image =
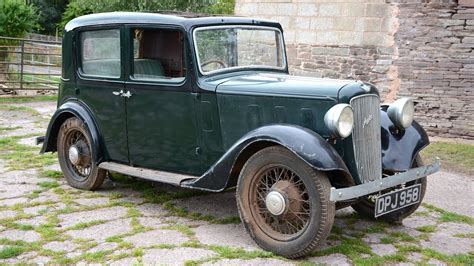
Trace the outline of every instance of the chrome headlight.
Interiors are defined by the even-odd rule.
[[[344,138],[348,137],[352,131],[354,122],[353,111],[350,105],[346,104],[337,104],[327,111],[324,117],[325,124],[332,133],[339,137]]]
[[[398,100],[391,104],[388,108],[387,113],[389,117],[396,127],[400,129],[405,129],[410,127],[413,121],[414,113],[414,106],[413,101],[409,98],[403,98]]]

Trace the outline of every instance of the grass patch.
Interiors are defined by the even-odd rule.
[[[392,232],[391,231],[390,236],[401,240],[401,241],[408,242],[416,242],[417,240],[416,238],[412,236],[405,232],[401,232],[395,231],[397,232]]]
[[[0,127],[0,132],[5,131],[10,131],[22,128],[21,126],[16,126],[14,127]]]
[[[208,247],[210,248],[209,249],[217,253],[218,253],[221,258],[234,259],[245,259],[262,258],[266,258],[277,257],[272,253],[267,251],[259,250],[251,251],[247,251],[242,248],[235,248],[227,246],[222,246],[212,245]]]
[[[362,254],[366,254],[373,255],[371,247],[366,243],[362,240],[357,238],[349,238],[343,237],[340,244],[333,246],[327,248],[322,250],[318,250],[312,253],[311,252],[311,256],[322,256],[329,255],[335,253],[340,253],[345,255],[352,259],[360,258]]]
[[[68,230],[79,230],[83,229],[107,222],[106,220],[93,220],[95,221],[83,222],[82,222],[68,228]]]
[[[464,238],[469,238],[474,239],[474,233],[458,233],[454,235],[455,237]]]
[[[429,258],[434,258],[445,262],[451,265],[471,265],[474,261],[474,255],[471,253],[467,254],[447,255],[431,249],[423,249],[421,252],[423,255]]]
[[[0,259],[6,259],[18,256],[24,252],[24,248],[20,246],[7,246],[0,250]]]
[[[51,153],[43,154],[42,155],[38,153],[38,148],[27,145],[21,144],[17,142],[20,139],[27,137],[32,137],[29,135],[24,136],[15,136],[0,138],[0,159],[6,160],[6,167],[10,170],[19,170],[35,168],[40,168],[46,165],[51,165],[57,162],[57,157]]]
[[[452,212],[447,211],[443,209],[427,203],[423,203],[424,207],[433,211],[435,211],[441,214],[439,218],[438,219],[442,222],[452,222],[465,223],[470,225],[474,225],[474,219],[468,216],[463,215]]]
[[[37,185],[43,188],[56,188],[60,186],[60,184],[56,181],[45,181],[37,183]]]
[[[179,231],[180,232],[185,235],[190,237],[195,235],[195,233],[188,225],[182,224],[172,224],[174,225],[163,226],[162,229],[173,230]]]
[[[422,232],[427,233],[431,233],[436,231],[436,226],[434,225],[424,225],[426,226],[421,226],[416,228],[416,230]]]
[[[24,96],[4,97],[0,97],[0,103],[25,103],[29,102],[46,101],[56,101],[57,99],[57,95],[41,95],[39,96]]]
[[[458,143],[434,142],[424,149],[423,149],[422,153],[423,157],[428,158],[439,157],[443,163],[443,167],[469,173],[474,173],[474,145]]]
[[[380,240],[381,243],[384,244],[393,244],[396,240],[396,238],[388,236],[384,236],[386,237],[382,237]]]
[[[23,106],[5,105],[0,105],[0,110],[11,111],[15,111],[24,112],[28,113],[32,115],[37,115],[41,114],[35,109],[27,106]]]
[[[377,256],[372,256],[365,258],[357,258],[353,259],[354,265],[385,265],[389,263],[390,262],[403,262],[407,260],[405,255],[403,254],[396,253],[391,255],[381,256],[375,255]]]
[[[369,233],[383,233],[384,231],[384,227],[385,229],[386,225],[381,223],[376,223],[378,224],[372,225],[366,228],[366,232]]]
[[[127,211],[127,217],[133,218],[134,217],[141,217],[142,215],[142,214],[139,210],[134,207],[129,207]]]
[[[63,173],[61,171],[53,170],[45,170],[40,173],[40,174],[42,177],[46,177],[50,178],[59,179],[63,177]]]

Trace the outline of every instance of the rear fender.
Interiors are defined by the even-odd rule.
[[[57,151],[57,143],[58,133],[61,126],[65,120],[71,117],[76,117],[82,120],[89,130],[93,144],[92,142],[92,150],[93,158],[92,158],[94,162],[100,162],[102,155],[100,147],[102,147],[100,139],[100,134],[97,127],[95,122],[91,113],[88,109],[84,104],[80,102],[75,100],[70,101],[66,102],[59,107],[53,115],[50,121],[43,144],[42,148],[40,153],[51,152]]]
[[[280,145],[288,149],[316,170],[327,172],[341,176],[350,182],[352,179],[348,169],[337,151],[320,136],[316,133],[308,129],[299,126],[283,124],[274,124],[258,128],[248,133],[234,144],[204,175],[197,179],[183,183],[182,186],[217,192],[235,185],[241,169],[249,157],[257,151],[269,146],[276,145]]]

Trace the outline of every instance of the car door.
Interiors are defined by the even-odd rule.
[[[194,97],[191,91],[190,81],[187,75],[185,59],[184,38],[184,32],[178,28],[166,26],[154,27],[128,25],[126,29],[129,47],[126,83],[126,90],[129,96],[126,100],[129,158],[131,164],[136,166],[190,174],[199,174],[200,165],[194,106]]]
[[[122,27],[116,26],[107,27],[103,25],[99,27],[93,27],[83,28],[76,32],[75,46],[78,52],[76,58],[77,66],[76,93],[79,100],[86,104],[93,114],[99,130],[103,138],[103,142],[105,150],[105,160],[123,163],[128,163],[128,149],[126,131],[126,124],[125,101],[119,92],[124,90],[125,85],[124,80],[123,62],[124,53],[121,49],[123,31]]]

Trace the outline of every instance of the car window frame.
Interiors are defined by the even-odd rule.
[[[130,83],[142,85],[155,85],[165,87],[181,87],[185,85],[189,80],[190,70],[189,68],[190,66],[188,58],[189,54],[187,44],[187,38],[186,29],[180,25],[170,24],[144,23],[136,23],[131,24],[129,23],[124,25],[125,37],[127,44],[125,50],[126,55],[125,64],[126,73],[125,74],[125,79],[127,83]],[[132,29],[138,29],[170,29],[180,31],[182,35],[183,39],[183,59],[185,70],[184,78],[180,81],[176,81],[165,79],[142,79],[133,77],[134,59],[134,47]]]
[[[286,51],[285,42],[282,30],[276,27],[267,26],[247,25],[242,25],[230,24],[228,25],[212,25],[192,28],[192,48],[195,55],[196,62],[198,73],[202,76],[211,76],[217,73],[226,73],[234,71],[256,70],[277,71],[287,71],[287,58]],[[248,66],[243,66],[231,67],[204,72],[202,69],[196,42],[196,32],[208,29],[219,29],[219,28],[223,29],[232,28],[240,28],[257,29],[272,30],[277,31],[280,35],[280,41],[279,45],[281,50],[282,62],[282,67],[260,66],[256,65]]]
[[[124,53],[123,49],[124,45],[123,26],[122,24],[112,24],[110,25],[106,25],[86,26],[78,28],[75,35],[75,51],[77,52],[76,57],[76,72],[80,78],[80,79],[85,80],[100,81],[98,80],[112,81],[116,81],[123,82],[123,78],[125,73],[124,68]],[[117,77],[106,76],[94,75],[90,75],[83,72],[82,68],[83,64],[82,59],[82,50],[81,35],[83,32],[100,31],[104,31],[107,30],[118,30],[120,38],[120,75]]]

